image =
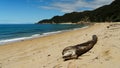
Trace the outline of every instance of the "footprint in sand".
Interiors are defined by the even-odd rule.
[[[112,57],[110,55],[110,50],[105,50],[107,51],[103,52],[103,55],[106,61],[109,61]]]
[[[75,62],[70,62],[69,61],[68,66],[67,68],[77,68],[77,66]]]
[[[62,65],[61,67],[58,63],[58,65],[56,65],[52,68],[62,68]]]

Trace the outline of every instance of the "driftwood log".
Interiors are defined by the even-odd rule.
[[[96,35],[93,35],[92,38],[92,40],[90,40],[81,44],[76,45],[72,46],[67,46],[69,47],[64,48],[62,53],[63,57],[64,60],[75,59],[76,59],[81,55],[87,52],[92,48],[93,48],[93,47],[96,43],[98,39]]]

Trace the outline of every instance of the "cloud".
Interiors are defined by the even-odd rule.
[[[48,10],[53,9],[54,10],[58,10],[62,12],[69,13],[67,12],[79,11],[83,11],[87,9],[85,8],[90,9],[94,9],[100,7],[100,6],[109,4],[114,0],[60,0],[56,2],[57,1],[53,0],[48,6],[41,6],[41,8],[48,9]]]

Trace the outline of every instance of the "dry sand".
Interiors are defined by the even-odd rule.
[[[0,68],[120,68],[120,25],[119,23],[115,24],[111,23],[103,23],[99,24],[95,24],[87,28],[77,29],[79,30],[74,30],[67,32],[65,32],[48,36],[42,37],[43,38],[38,38],[27,40],[22,41],[8,44],[0,46]],[[70,60],[66,61],[63,61],[61,52],[65,47],[74,45],[82,43],[87,41],[90,40],[93,34],[96,34],[98,37],[99,38],[97,44],[88,52],[84,54],[77,59]]]

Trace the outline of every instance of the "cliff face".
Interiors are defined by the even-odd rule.
[[[95,22],[106,22],[104,21],[118,22],[120,21],[120,0],[116,0],[114,1],[110,4],[109,5],[105,5],[96,9],[91,11],[77,12],[67,13],[62,16],[54,16],[53,18],[49,19],[45,19],[38,22],[38,24],[41,23],[65,23],[69,22],[76,23],[81,21],[85,21],[86,23],[86,21]]]

